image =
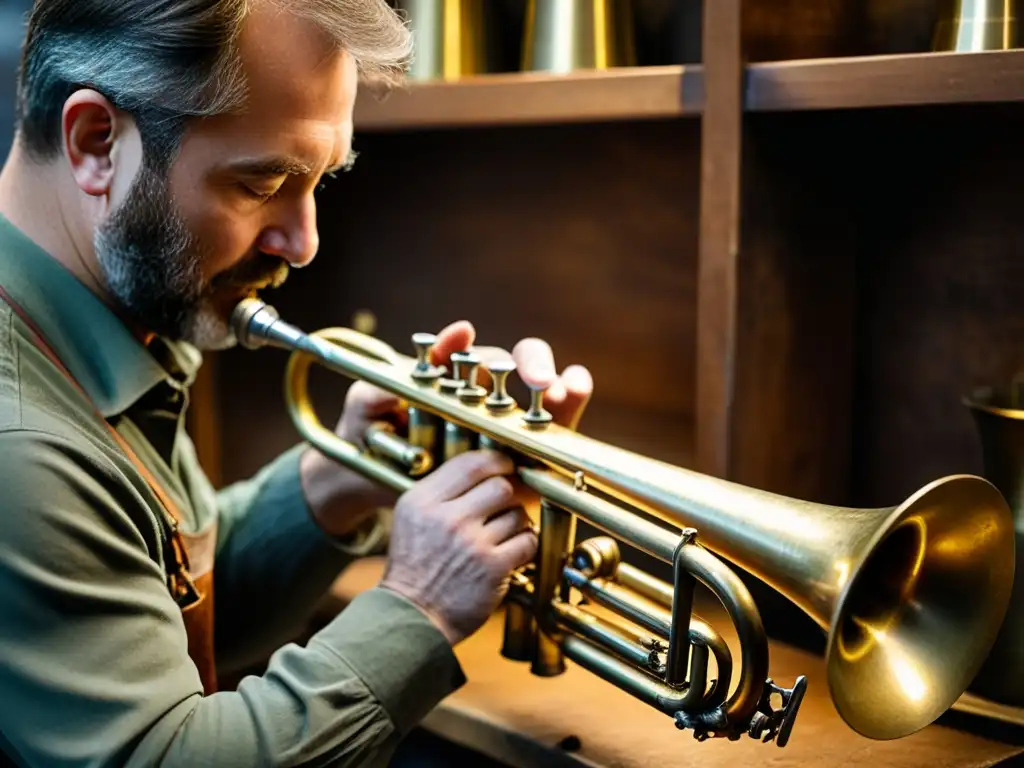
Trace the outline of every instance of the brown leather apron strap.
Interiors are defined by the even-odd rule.
[[[199,669],[206,693],[216,692],[216,676],[213,649],[213,574],[210,570],[193,581],[188,548],[180,528],[182,517],[178,506],[124,438],[102,414],[47,341],[45,336],[25,310],[0,285],[0,297],[29,329],[34,344],[90,403],[97,418],[106,428],[149,485],[163,507],[170,531],[169,540],[174,567],[167,567],[168,588],[182,611],[188,635],[189,653]]]

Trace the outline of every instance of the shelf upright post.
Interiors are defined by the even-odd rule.
[[[699,246],[697,285],[697,346],[695,422],[695,456],[696,470],[722,478],[729,475],[736,340],[740,214],[740,170],[743,108],[742,97],[743,66],[741,40],[741,0],[703,0],[703,34],[704,107],[702,117]]]

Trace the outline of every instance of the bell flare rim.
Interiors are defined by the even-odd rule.
[[[977,414],[981,414],[1008,419],[1014,421],[1024,421],[1024,408],[1016,408],[1000,405],[977,398],[969,396],[962,397],[962,404],[972,412]]]
[[[930,725],[953,706],[972,683],[994,645],[1011,601],[1015,561],[1013,516],[1005,499],[993,483],[978,475],[956,474],[937,479],[922,487],[889,513],[865,543],[861,559],[839,594],[828,630],[825,659],[829,693],[839,715],[854,732],[877,741],[906,737]],[[853,658],[844,645],[844,634],[877,569],[874,560],[881,547],[892,545],[917,555],[911,574],[925,573],[924,578],[909,583],[927,582],[929,566],[956,568],[955,557],[967,559],[963,570],[940,574],[949,579],[953,573],[966,584],[984,584],[984,588],[972,593],[971,611],[962,603],[930,607],[915,615],[906,610],[907,603],[888,605],[887,625],[865,647],[862,658]],[[907,689],[900,691],[893,682],[897,651],[906,670],[930,661],[921,684],[930,687],[926,703],[912,702]],[[942,563],[943,554],[936,554],[934,539],[952,546],[951,563]],[[941,614],[943,610],[973,617],[973,621],[957,621]],[[925,585],[923,592],[930,598],[942,593]],[[894,708],[893,699],[902,695],[907,706]],[[888,675],[864,676],[873,668],[884,670]],[[972,543],[962,553],[954,551],[957,543]],[[970,530],[981,531],[985,536],[966,537]],[[941,627],[924,628],[927,622],[943,622]],[[951,649],[956,650],[956,657],[938,657]],[[861,662],[860,673],[852,667]],[[866,621],[868,632],[876,630]]]

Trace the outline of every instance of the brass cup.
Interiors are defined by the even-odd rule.
[[[615,67],[636,65],[636,49],[632,5],[631,0],[528,0],[525,19],[521,68],[525,71],[543,71],[563,73],[584,69],[605,69]]]
[[[406,18],[413,37],[413,51],[407,77],[415,81],[457,80],[467,76],[483,74],[492,71],[485,0],[395,0],[395,8]]]
[[[1014,49],[1019,47],[1019,0],[943,0],[933,41],[934,51],[959,52],[976,52]]]
[[[1015,542],[1017,561],[1010,605],[996,641],[986,661],[969,690],[991,701],[1008,706],[1024,707],[1024,564],[1021,559],[1024,552],[1024,397],[1024,379],[1018,378],[1009,392],[1000,392],[988,387],[976,390],[963,400],[973,418],[981,449],[984,476],[1000,491],[1007,501],[1014,516]]]

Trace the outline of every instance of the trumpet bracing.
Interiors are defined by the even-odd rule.
[[[801,675],[787,689],[769,678],[769,645],[757,606],[733,567],[746,570],[801,607],[827,634],[826,668],[829,691],[838,713],[851,728],[870,739],[891,739],[911,734],[936,720],[968,688],[991,648],[1009,605],[1015,558],[1012,518],[1004,497],[985,478],[953,475],[928,483],[896,507],[877,509],[842,508],[796,500],[694,472],[614,447],[554,423],[543,405],[544,391],[533,389],[528,408],[520,408],[506,390],[511,361],[490,362],[491,391],[476,383],[481,362],[470,350],[452,355],[451,370],[431,364],[432,334],[414,334],[415,357],[403,355],[379,340],[342,327],[306,333],[282,320],[273,308],[252,297],[236,306],[231,323],[241,346],[252,349],[268,345],[291,351],[285,378],[285,400],[300,435],[333,459],[402,493],[440,462],[474,446],[503,450],[515,459],[519,477],[541,497],[538,554],[532,564],[513,575],[506,603],[503,656],[528,663],[533,674],[549,676],[563,672],[567,658],[672,718],[678,728],[691,730],[697,739],[750,737],[786,745],[808,682]],[[386,389],[408,404],[409,425],[406,437],[382,424],[369,429],[362,447],[343,440],[319,421],[306,390],[312,364]],[[692,612],[697,581],[718,597],[735,629],[739,650],[735,674],[731,648],[714,628]],[[623,542],[672,566],[671,584],[622,561],[620,547]],[[576,543],[577,518],[606,534]],[[709,680],[712,659],[718,676]]]

